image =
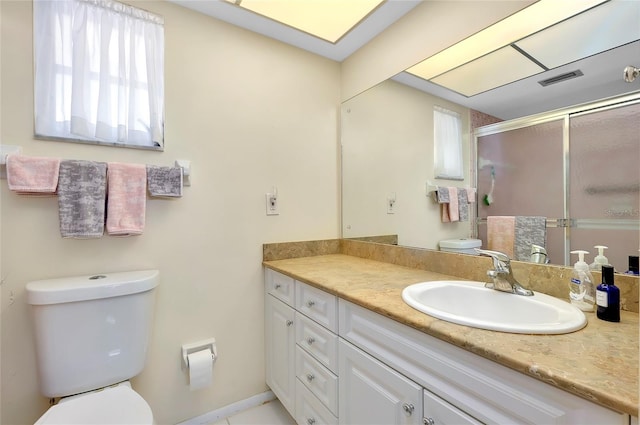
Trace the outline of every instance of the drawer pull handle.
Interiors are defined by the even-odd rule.
[[[306,340],[306,342],[309,344],[307,345],[312,345],[315,341],[316,340],[312,337],[308,337]]]
[[[423,418],[423,424],[426,425],[435,425],[435,422],[433,418],[429,417],[430,418]]]
[[[293,321],[291,320],[287,320],[286,322],[286,326],[289,327],[293,325]]]
[[[312,382],[315,378],[316,377],[312,374],[307,374],[306,378],[308,382]]]
[[[404,403],[402,406],[402,407],[404,411],[407,415],[411,415],[412,414],[414,410],[414,406],[413,405],[408,403]]]
[[[275,288],[277,291],[280,287],[281,288],[282,285],[280,284],[275,284]]]
[[[310,425],[314,425],[316,421],[314,418],[308,418],[307,420],[307,424]]]
[[[310,308],[314,306],[315,305],[315,301],[311,300],[307,301],[306,305]]]

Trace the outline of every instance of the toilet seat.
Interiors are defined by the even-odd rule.
[[[67,424],[94,424],[99,425],[124,424],[131,425],[138,424],[153,424],[153,417],[151,409],[144,399],[132,389],[128,383],[124,383],[117,386],[62,400],[59,404],[52,406],[34,425]]]

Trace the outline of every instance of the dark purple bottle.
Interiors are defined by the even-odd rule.
[[[598,285],[596,293],[597,317],[602,320],[613,322],[620,322],[620,295],[619,288],[614,285],[614,267],[607,265],[602,265],[602,283]]]

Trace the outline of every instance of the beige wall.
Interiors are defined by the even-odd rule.
[[[398,245],[437,249],[439,240],[469,237],[471,233],[471,221],[442,224],[439,205],[430,197],[426,196],[426,181],[439,185],[463,187],[469,186],[470,136],[468,131],[463,134],[463,154],[465,181],[436,180],[434,175],[433,110],[436,105],[458,112],[462,118],[462,129],[469,129],[469,109],[460,106],[399,83],[388,80],[344,103],[342,109],[343,190],[343,234],[345,238],[388,234],[398,234]],[[386,200],[391,193],[396,193],[395,214],[387,214]],[[474,210],[475,206],[470,206],[469,211]]]
[[[334,238],[339,236],[337,148],[337,121],[340,87],[339,64],[162,1],[143,1],[141,7],[165,16],[166,57],[166,148],[164,153],[127,149],[33,140],[31,2],[1,1],[2,26],[1,55],[2,108],[0,142],[21,145],[26,154],[78,159],[172,165],[175,159],[190,159],[193,164],[193,184],[179,200],[149,200],[144,235],[130,238],[105,237],[94,240],[69,240],[59,237],[57,198],[22,198],[8,191],[5,183],[0,181],[1,219],[1,315],[2,425],[32,423],[47,409],[47,401],[38,394],[32,327],[23,287],[30,280],[81,274],[152,268],[160,268],[162,280],[158,290],[155,330],[147,366],[132,384],[150,404],[159,424],[176,423],[265,391],[261,244],[265,242]],[[180,362],[180,344],[215,336],[219,351],[212,388],[190,393]],[[278,187],[281,214],[266,217],[264,196],[274,184]]]
[[[429,0],[421,3],[362,48],[342,62],[342,101],[346,100],[381,82],[498,21],[533,3],[533,0],[496,1],[492,0],[465,0],[451,1]]]

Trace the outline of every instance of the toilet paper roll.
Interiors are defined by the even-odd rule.
[[[210,386],[212,382],[213,362],[213,358],[211,350],[207,348],[208,349],[195,352],[188,355],[190,391],[193,391]]]

